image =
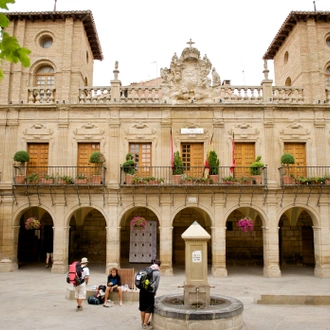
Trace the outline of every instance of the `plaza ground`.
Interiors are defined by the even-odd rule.
[[[125,302],[121,308],[116,302],[113,308],[104,308],[100,305],[89,305],[84,301],[84,311],[76,313],[76,301],[65,299],[66,289],[71,286],[65,283],[65,274],[53,274],[44,265],[45,264],[22,264],[19,270],[9,273],[0,273],[1,311],[0,325],[2,329],[10,330],[15,329],[97,329],[136,330],[141,329],[138,302]],[[211,294],[219,294],[236,298],[244,304],[244,312],[243,317],[245,330],[330,330],[330,305],[272,305],[256,304],[263,294],[290,295],[315,295],[330,296],[330,279],[322,279],[314,276],[312,267],[282,267],[282,278],[267,278],[262,275],[262,267],[253,267],[233,266],[228,268],[228,278],[215,278],[209,274],[209,284],[216,286],[211,290]],[[173,293],[182,293],[183,289],[177,287],[184,283],[185,277],[184,270],[174,268],[174,276],[162,276],[158,296]],[[90,264],[91,274],[89,288],[94,285],[105,284],[106,280],[104,266]],[[134,264],[135,270],[141,269],[141,265]]]

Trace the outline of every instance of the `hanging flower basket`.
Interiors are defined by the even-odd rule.
[[[147,222],[143,217],[137,216],[130,221],[130,225],[133,230],[144,230],[147,223]]]
[[[246,232],[251,231],[253,231],[254,224],[254,220],[253,220],[249,217],[247,216],[243,218],[239,220],[238,219],[238,224],[239,230]]]
[[[28,218],[25,222],[25,228],[26,230],[30,230],[39,229],[41,226],[39,220],[38,221],[35,217],[32,217]]]

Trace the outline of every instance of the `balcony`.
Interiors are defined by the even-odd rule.
[[[18,186],[67,186],[71,185],[80,186],[105,186],[105,176],[106,168],[103,166],[13,166],[13,185]]]
[[[289,186],[305,185],[311,187],[315,186],[316,187],[320,187],[320,185],[325,186],[330,186],[330,166],[292,166],[283,166],[279,168],[280,175],[281,179],[281,183],[282,187]]]
[[[178,175],[173,175],[173,170],[171,166],[143,166],[130,169],[132,173],[129,175],[129,169],[120,166],[120,187],[130,186],[186,186],[212,186],[231,187],[244,186],[257,187],[255,186],[263,187],[267,186],[267,167],[260,168],[260,174],[256,175],[250,175],[250,167],[239,167],[221,166],[215,169],[202,167],[184,166],[182,169],[183,174]],[[218,173],[218,175],[212,175],[212,173]]]

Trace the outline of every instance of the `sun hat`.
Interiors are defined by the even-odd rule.
[[[85,257],[84,256],[81,260],[81,264],[87,264],[88,263],[88,259]]]

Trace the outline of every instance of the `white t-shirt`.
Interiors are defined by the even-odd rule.
[[[82,267],[83,268],[82,271],[83,269],[82,273],[82,277],[83,279],[87,276],[89,276],[89,269],[87,265]]]

